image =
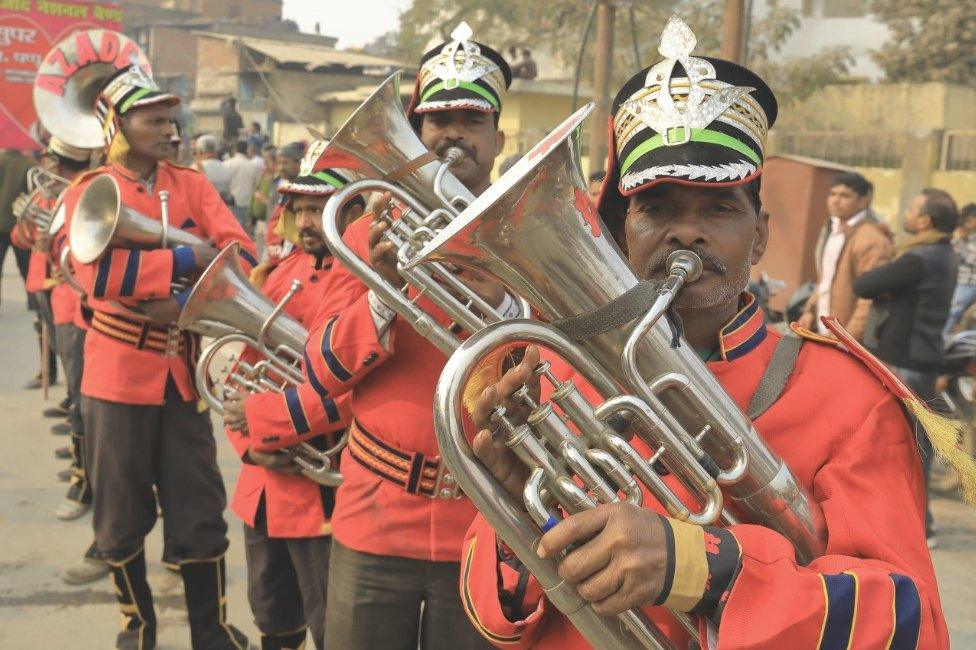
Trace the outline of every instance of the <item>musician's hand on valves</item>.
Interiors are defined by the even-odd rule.
[[[256,464],[276,472],[292,475],[297,475],[301,473],[301,468],[293,461],[297,453],[297,448],[282,450],[271,452],[260,452],[252,448],[247,451],[247,455],[250,460]]]
[[[223,406],[223,421],[225,426],[230,429],[238,431],[245,435],[249,435],[245,411],[245,401],[248,394],[244,391],[239,390],[225,395]]]
[[[499,405],[505,409],[507,419],[515,425],[521,424],[527,416],[523,405],[510,397],[525,384],[536,400],[539,395],[539,378],[533,372],[541,359],[537,346],[528,346],[520,363],[506,372],[498,382],[484,389],[471,411],[472,420],[480,430],[472,442],[472,449],[475,455],[501,484],[517,504],[523,504],[522,492],[530,471],[505,444],[505,430],[490,418]]]
[[[488,275],[473,269],[464,268],[457,271],[458,276],[462,282],[476,293],[493,307],[498,307],[503,301],[505,294],[505,288],[501,283],[493,279]]]
[[[142,301],[139,304],[140,311],[155,325],[171,325],[177,321],[182,309],[176,298],[170,297],[170,298]]]
[[[51,236],[45,233],[43,234],[39,234],[35,240],[34,245],[35,250],[45,253],[49,252],[51,247]]]
[[[567,517],[543,535],[537,550],[539,557],[552,557],[565,550],[571,549],[558,563],[558,575],[565,581],[576,586],[578,593],[601,615],[613,616],[636,607],[652,605],[661,593],[669,561],[663,523],[660,516],[652,511],[632,504],[622,502],[602,505]]]
[[[368,232],[368,239],[370,263],[374,270],[387,282],[397,288],[401,288],[405,285],[405,281],[397,269],[397,247],[390,241],[382,237],[390,227],[383,215],[388,211],[392,197],[390,193],[383,193],[373,206],[373,220]]]

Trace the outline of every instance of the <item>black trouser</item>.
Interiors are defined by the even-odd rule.
[[[183,560],[212,558],[223,554],[227,547],[226,524],[222,514],[226,503],[225,491],[216,463],[216,448],[208,412],[200,413],[195,402],[184,402],[171,379],[167,385],[164,406],[129,405],[83,396],[82,414],[88,438],[90,478],[94,490],[93,521],[97,547],[107,560],[121,560],[136,553],[155,524],[157,516],[156,485],[160,505],[165,515],[166,535],[178,557]]]
[[[83,357],[86,332],[72,323],[56,325],[57,347],[64,371],[68,396],[70,400],[69,415],[72,432],[72,478],[66,499],[90,504],[92,498],[85,449],[87,445],[81,413],[80,387],[83,369]]]
[[[277,637],[293,635],[307,626],[311,632],[315,647],[319,650],[325,649],[325,618],[331,537],[287,538],[268,538],[263,503],[253,528],[244,524],[248,581],[248,598],[257,627],[264,636]]]
[[[474,629],[463,610],[459,590],[460,563],[426,561],[397,557],[373,555],[354,551],[333,540],[326,618],[326,632],[330,650],[354,650],[372,648],[387,650],[459,650],[489,648],[493,647]]]
[[[938,376],[938,372],[925,372],[896,367],[891,368],[918,396],[925,403],[932,404],[936,397],[935,387]],[[933,448],[931,442],[925,432],[916,424],[916,428],[920,432],[916,435],[922,461],[925,485],[925,523],[927,536],[931,536],[933,532],[933,519],[929,503],[929,491],[930,471],[933,453]]]
[[[51,291],[40,291],[31,294],[36,300],[38,314],[37,331],[40,336],[40,328],[42,323],[47,326],[49,350],[48,351],[48,366],[49,378],[52,384],[56,381],[57,373],[57,347],[56,332],[50,298]]]

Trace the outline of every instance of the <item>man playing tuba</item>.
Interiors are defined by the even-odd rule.
[[[309,336],[305,368],[308,378],[322,396],[334,397],[350,391],[353,422],[341,464],[345,482],[339,488],[332,520],[333,538],[326,623],[330,645],[341,648],[474,648],[486,645],[466,620],[455,587],[459,573],[460,543],[475,511],[441,464],[434,434],[431,407],[434,386],[445,361],[445,356],[345,268],[337,263],[332,272],[337,288],[321,311],[325,321]],[[501,99],[512,78],[507,64],[497,52],[470,39],[470,28],[463,24],[451,42],[441,44],[424,55],[407,116],[425,146],[442,157],[454,146],[465,154],[450,170],[475,196],[488,188],[492,166],[505,141],[498,127]],[[344,240],[390,284],[400,289],[405,283],[398,271],[395,246],[381,237],[388,227],[377,208],[370,219],[361,219],[347,229]],[[478,280],[466,273],[460,276],[504,315],[519,314],[518,304],[495,282]],[[424,297],[419,304],[443,326],[451,320]]]
[[[243,463],[231,507],[244,522],[249,598],[255,621],[262,634],[262,649],[302,648],[309,630],[317,650],[326,648],[325,619],[331,540],[329,519],[335,504],[335,488],[322,485],[300,474],[294,461],[295,445],[304,440],[332,449],[349,420],[346,395],[336,401],[319,395],[309,383],[288,387],[284,392],[236,393],[224,400],[225,431]],[[300,174],[279,189],[285,202],[282,222],[289,222],[298,245],[287,255],[256,267],[250,279],[275,303],[287,295],[295,280],[303,286],[286,304],[284,312],[308,326],[328,296],[333,260],[321,230],[321,214],[328,198],[347,181],[340,169],[312,169],[325,143],[317,142],[308,149]],[[346,206],[343,216],[344,225],[362,216],[364,204],[361,199]],[[292,447],[276,454],[274,448]]]
[[[197,339],[173,325],[181,305],[171,286],[205,268],[218,252],[209,242],[169,249],[146,250],[109,248],[99,260],[74,266],[94,313],[85,344],[85,363],[81,387],[85,431],[89,436],[96,545],[109,564],[122,615],[122,629],[117,638],[117,648],[154,648],[156,621],[146,571],[143,541],[156,522],[156,487],[169,538],[179,558],[194,649],[236,649],[248,647],[245,636],[226,622],[224,554],[228,544],[222,512],[227,500],[218,470],[209,413],[200,410],[191,372]],[[104,129],[108,164],[80,178],[64,195],[69,231],[81,194],[99,175],[109,175],[118,185],[122,205],[156,221],[165,216],[160,191],[168,192],[169,227],[189,231],[222,247],[236,241],[253,264],[253,245],[202,174],[167,162],[173,130],[170,110],[180,99],[163,91],[135,64],[117,72],[100,88],[95,109]],[[143,309],[148,321],[116,307],[120,302]]]
[[[726,61],[692,56],[696,37],[674,17],[664,32],[660,49],[663,60],[628,80],[613,102],[609,168],[598,205],[602,216],[641,279],[663,280],[670,253],[689,249],[704,261],[704,275],[680,293],[675,308],[686,339],[743,412],[757,394],[779,396],[759,412],[748,409],[762,438],[783,458],[824,516],[826,554],[802,566],[789,540],[772,529],[755,525],[697,526],[671,518],[646,494],[643,507],[625,503],[600,505],[554,522],[542,536],[537,555],[558,561],[558,573],[596,612],[610,617],[640,607],[678,649],[688,647],[689,637],[671,612],[695,614],[701,647],[756,648],[947,648],[948,638],[923,525],[922,479],[913,429],[901,402],[911,396],[888,372],[832,323],[831,329],[846,345],[794,327],[794,341],[767,327],[754,299],[744,291],[751,267],[760,260],[768,241],[768,217],[760,211],[759,186],[767,131],[776,118],[777,104],[768,86],[750,70]],[[467,533],[462,560],[461,594],[472,623],[499,647],[582,648],[588,645],[480,516]],[[520,409],[511,393],[527,383],[538,400],[539,383],[533,372],[540,360],[539,349],[529,346],[521,363],[483,391],[472,412],[480,430],[473,443],[474,452],[519,504],[528,472],[493,431],[492,409],[503,404],[516,425]],[[665,480],[687,498],[688,494],[670,474]],[[634,442],[645,459],[651,451]]]

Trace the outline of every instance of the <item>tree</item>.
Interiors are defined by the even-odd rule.
[[[573,75],[583,33],[596,1],[550,0],[546,2],[528,2],[522,0],[414,0],[401,16],[395,51],[403,60],[416,60],[431,42],[448,40],[450,33],[462,19],[470,23],[477,38],[503,52],[511,45],[548,51],[569,74]],[[775,6],[760,20],[754,20],[750,30],[748,64],[768,81],[782,103],[803,99],[820,86],[840,80],[848,71],[852,56],[846,48],[830,48],[814,56],[783,60],[776,56],[779,50],[800,24],[798,11]],[[634,2],[632,24],[628,8],[617,11],[615,82],[619,86],[638,69],[656,61],[659,32],[670,15],[676,13],[692,26],[699,40],[698,54],[719,56],[723,0],[703,0],[691,3],[674,0],[662,0],[658,2]],[[584,82],[591,79],[595,37],[591,31],[580,74]]]
[[[890,81],[946,81],[970,85],[976,82],[976,0],[874,0],[872,4],[873,14],[889,28],[892,37],[875,53],[874,57]]]

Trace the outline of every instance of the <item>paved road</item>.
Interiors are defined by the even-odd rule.
[[[74,647],[85,649],[111,647],[118,624],[118,613],[108,579],[87,587],[69,587],[60,582],[59,573],[78,560],[91,539],[90,516],[71,522],[60,522],[52,514],[66,487],[54,477],[65,463],[54,459],[53,452],[66,439],[48,435],[49,421],[43,421],[39,414],[44,406],[53,404],[63,396],[63,387],[57,385],[45,403],[38,391],[21,391],[22,385],[38,368],[35,341],[11,259],[3,276],[0,312],[0,493],[0,648],[7,650]],[[934,509],[940,532],[940,547],[933,552],[944,606],[955,648],[976,648],[976,511],[954,500],[936,499]],[[160,650],[189,649],[189,636],[180,580],[156,564],[162,550],[159,526],[147,540],[150,580],[156,599]],[[231,545],[228,555],[228,604],[230,620],[256,640],[257,636],[247,605],[241,526],[232,513],[226,513],[231,527]],[[218,459],[229,491],[237,474],[237,461],[223,437],[218,435]]]

